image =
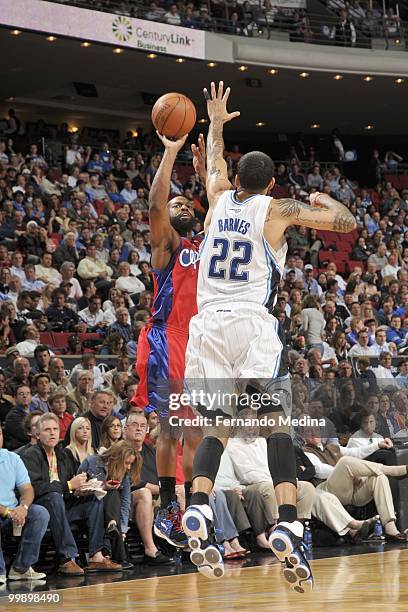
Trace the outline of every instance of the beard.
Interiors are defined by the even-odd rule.
[[[178,217],[171,217],[170,220],[172,226],[177,232],[181,236],[185,236],[193,227],[195,223],[195,219],[194,217],[183,219],[177,216]]]

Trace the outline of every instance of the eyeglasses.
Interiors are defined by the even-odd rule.
[[[131,423],[125,426],[136,429],[145,430],[147,429],[147,425],[145,424]]]

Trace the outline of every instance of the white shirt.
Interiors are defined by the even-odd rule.
[[[378,387],[386,387],[391,385],[390,381],[396,385],[395,379],[390,369],[380,365],[373,369],[377,380]]]
[[[77,300],[83,296],[83,293],[80,285],[78,280],[76,278],[72,278],[67,282],[71,283],[72,287],[70,287],[70,290],[68,294],[68,298],[74,299]]]
[[[380,441],[384,440],[383,436],[375,432],[373,432],[370,437],[362,430],[360,429],[352,435],[349,439],[347,444],[347,448],[364,448],[375,442],[379,443]]]
[[[106,322],[104,310],[100,309],[93,315],[90,311],[88,307],[78,312],[78,316],[86,323],[88,327],[94,327],[101,323]]]
[[[366,446],[351,448],[339,446],[340,452],[342,456],[352,456],[361,459],[366,458],[378,449],[378,441],[373,441],[373,443]],[[318,456],[313,453],[305,451],[306,456],[310,459],[311,463],[315,466],[317,478],[327,480],[333,472],[336,466],[331,466],[322,462]],[[323,450],[323,445],[319,445],[320,450]]]
[[[366,356],[375,356],[376,353],[374,352],[373,348],[368,346],[366,347],[361,346],[358,342],[349,350],[348,355],[349,357]]]
[[[228,442],[226,449],[230,459],[236,476],[241,484],[248,485],[263,482],[273,482],[268,468],[267,447],[267,443],[265,438],[251,438],[248,442],[241,438],[231,438]]]
[[[384,344],[380,345],[375,342],[371,346],[371,347],[373,350],[375,355],[379,356],[382,352],[389,352],[389,349],[388,344],[386,341]]]
[[[391,276],[395,278],[397,278],[397,274],[400,269],[400,266],[392,266],[391,264],[387,264],[381,271],[381,273],[382,277]]]
[[[135,277],[125,277],[119,276],[115,283],[115,287],[120,291],[125,291],[131,294],[138,293],[145,291],[145,286],[140,280]]]
[[[37,264],[35,267],[36,275],[37,279],[41,280],[45,280],[47,283],[51,283],[57,287],[59,286],[62,280],[61,274],[57,270],[52,267],[45,267],[41,264]]]
[[[104,387],[104,380],[101,371],[96,365],[93,369],[93,376],[94,378],[93,383],[95,391]],[[78,376],[80,372],[85,371],[81,364],[76,364],[72,370],[69,379],[71,384],[74,388],[77,384]]]
[[[11,276],[17,276],[22,282],[23,284],[26,279],[24,268],[20,268],[13,266],[10,269]]]

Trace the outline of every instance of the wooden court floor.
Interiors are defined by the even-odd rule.
[[[70,588],[59,591],[63,596],[63,603],[58,605],[15,606],[0,598],[0,609],[5,611],[13,609],[27,611],[35,609],[80,612],[89,610],[98,612],[131,611],[161,612],[170,610],[196,612],[228,610],[250,611],[255,610],[275,610],[281,612],[318,612],[326,609],[330,612],[353,612],[383,610],[387,612],[408,610],[408,549],[384,552],[320,559],[312,562],[315,579],[315,589],[310,595],[299,595],[288,590],[282,577],[280,565],[273,563],[254,567],[229,569],[222,580],[210,581],[196,573],[133,580]]]

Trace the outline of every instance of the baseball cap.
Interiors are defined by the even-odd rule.
[[[289,269],[291,270],[288,270],[287,274],[292,274],[290,273],[296,274],[296,271],[293,269]]]
[[[12,346],[7,349],[5,353],[6,357],[9,357],[14,354],[20,354],[16,346]]]
[[[313,272],[313,266],[310,264],[308,264],[304,266],[304,270],[306,271],[307,270],[312,270]]]

